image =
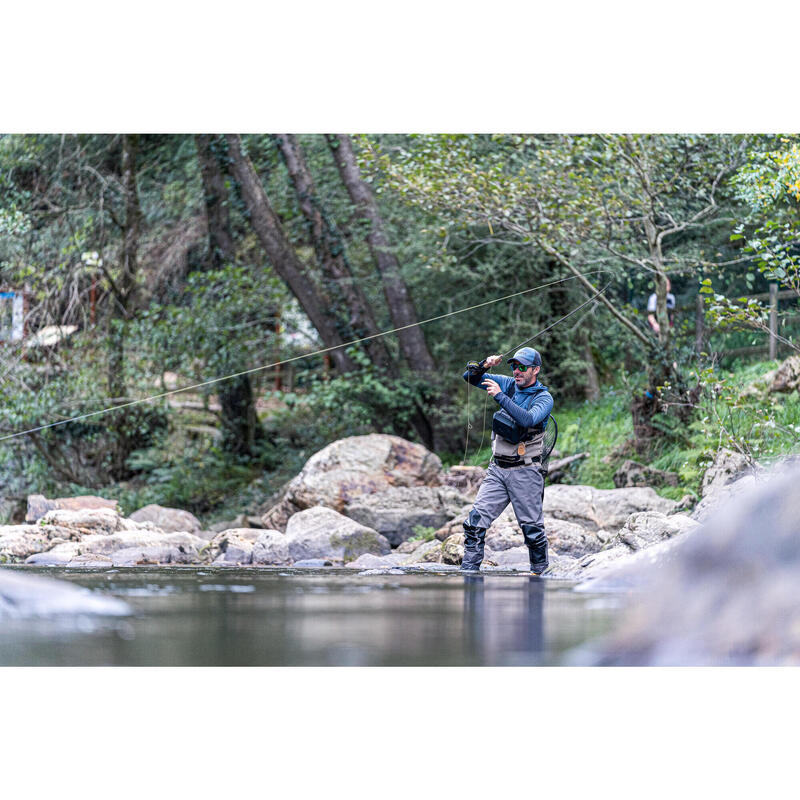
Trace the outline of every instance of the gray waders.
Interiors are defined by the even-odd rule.
[[[504,468],[491,461],[487,476],[482,484],[474,505],[463,525],[465,540],[462,571],[478,571],[483,560],[486,531],[510,502],[523,534],[530,556],[531,571],[541,573],[548,567],[547,540],[544,528],[542,505],[544,482],[539,463],[535,462],[528,465]]]

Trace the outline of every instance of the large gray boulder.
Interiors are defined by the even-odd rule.
[[[626,545],[631,551],[636,551],[678,535],[690,532],[699,526],[698,522],[683,514],[666,515],[656,511],[647,511],[631,514],[618,533],[611,538],[605,547],[610,548],[619,545]]]
[[[61,544],[57,545],[46,551],[32,554],[26,558],[24,563],[32,565],[43,566],[66,566],[76,557],[80,554],[80,546],[78,542],[66,542]]]
[[[499,551],[521,546],[524,544],[524,538],[521,530],[513,515],[511,508],[509,506],[492,525],[487,531],[485,539],[486,547],[494,551]]]
[[[184,548],[186,552],[197,551],[208,543],[204,540],[187,532],[164,533],[160,531],[140,530],[123,531],[108,535],[96,534],[82,538],[78,544],[80,554],[97,554],[108,555],[120,550],[128,548],[167,547]]]
[[[743,493],[755,486],[757,481],[755,475],[747,473],[740,474],[738,478],[730,482],[718,484],[714,487],[708,489],[704,496],[691,512],[691,518],[700,523],[706,522],[717,510],[727,505]]]
[[[630,514],[639,511],[658,511],[667,514],[674,510],[677,505],[674,501],[661,497],[650,487],[625,488],[609,490],[601,490],[590,486],[557,484],[547,487],[544,496],[543,510],[546,516],[574,523],[590,530],[615,531],[623,525]]]
[[[608,536],[605,531],[592,530],[575,523],[560,519],[545,517],[545,530],[551,551],[565,556],[580,557],[590,553],[597,552],[605,546]]]
[[[0,528],[0,555],[7,553],[17,560],[26,559],[26,563],[37,565],[77,565],[86,560],[80,557],[88,555],[107,556],[118,551],[132,548],[140,551],[139,561],[150,563],[195,563],[199,561],[198,551],[205,543],[202,539],[187,532],[166,533],[149,522],[138,522],[123,518],[112,507],[101,506],[74,509],[52,508],[42,516],[37,525],[13,526],[7,529]],[[158,548],[162,549],[166,555],[159,555]],[[131,553],[126,555],[132,559],[135,555]]]
[[[394,552],[407,555],[412,553],[420,544],[420,540],[416,538],[410,539],[403,542],[396,548],[392,551]]]
[[[204,552],[211,559],[213,564],[244,565],[252,563],[254,548],[262,533],[262,529],[236,528],[221,532],[214,536]]]
[[[406,556],[405,565],[415,565],[421,563],[441,563],[443,553],[442,551],[443,543],[433,538],[433,540],[421,543],[410,555]]]
[[[267,527],[281,529],[294,512],[318,506],[324,506],[340,512],[357,498],[396,487],[437,486],[441,484],[442,464],[437,456],[422,446],[392,435],[372,434],[345,438],[334,442],[312,456],[297,476],[288,483],[278,504],[263,515],[262,522]]]
[[[577,561],[575,575],[581,582],[579,589],[587,590],[618,591],[642,586],[647,580],[648,570],[643,568],[651,565],[662,564],[670,557],[676,542],[699,527],[699,523],[684,514],[663,515],[659,512],[638,512],[630,516],[620,531],[609,539],[602,550],[588,554]]]
[[[682,539],[679,535],[634,551],[622,543],[586,557],[577,562],[573,577],[580,582],[574,589],[580,592],[618,592],[645,589],[652,578],[652,570],[661,569],[673,556]]]
[[[252,551],[252,564],[273,565],[285,565],[291,562],[286,534],[276,530],[260,530]]]
[[[151,504],[137,510],[130,515],[130,519],[138,523],[149,522],[161,530],[167,532],[176,532],[183,531],[194,533],[201,530],[202,526],[199,520],[192,514],[184,510],[165,507],[155,504]]]
[[[58,509],[69,510],[77,510],[101,508],[109,508],[118,512],[118,502],[93,495],[83,495],[74,497],[49,499],[42,495],[35,494],[27,496],[27,510],[25,522],[30,523],[35,523],[49,511]]]
[[[575,557],[600,550],[612,535],[608,532],[545,515],[544,524],[551,550],[558,553]],[[524,538],[510,504],[498,517],[486,532],[486,546],[496,552],[524,545]],[[462,507],[459,514],[439,529],[434,537],[444,542],[463,533],[463,524],[471,506]],[[546,493],[551,490],[549,486]]]
[[[499,567],[521,571],[530,571],[530,560],[527,546],[509,548],[503,551],[491,553],[490,557],[486,559],[484,563],[489,562]],[[569,556],[562,556],[556,553],[550,553],[548,558],[549,562],[549,568],[546,574],[551,578],[561,578],[570,576],[575,568],[575,559]]]
[[[487,471],[484,467],[457,465],[452,467],[442,475],[442,484],[457,491],[462,495],[468,497],[472,503],[476,497],[481,484],[486,477]]]
[[[393,487],[383,491],[359,496],[345,505],[343,513],[361,524],[376,530],[387,538],[392,546],[397,546],[414,535],[414,528],[418,526],[438,528],[456,515],[469,499],[453,489],[442,487],[417,486],[413,487]]]
[[[406,554],[394,552],[383,556],[379,556],[369,553],[363,554],[356,559],[344,565],[346,568],[361,569],[390,569],[405,564],[408,558]]]
[[[512,507],[508,505],[488,529],[486,533],[487,546],[494,549],[503,549],[523,543],[522,533],[514,515]],[[459,533],[463,533],[463,525],[473,505],[467,504],[460,509],[458,514],[435,532],[434,537],[441,541],[445,541],[453,535]]]
[[[444,541],[454,534],[459,532],[463,532],[463,523],[466,519],[473,504],[469,503],[464,505],[453,518],[442,525],[434,534],[434,538],[440,541]]]
[[[718,510],[705,525],[675,540],[670,558],[652,566],[646,573],[647,591],[637,596],[623,617],[616,634],[597,648],[593,663],[648,665],[800,665],[800,492],[800,468],[796,466],[752,488]],[[639,554],[644,559],[654,548],[648,548]]]
[[[124,567],[146,565],[189,564],[196,564],[200,561],[197,548],[186,546],[157,546],[124,548],[111,553],[111,564],[116,567]],[[73,566],[77,564],[77,558],[72,562]]]
[[[112,507],[90,507],[81,509],[54,509],[46,512],[39,521],[40,525],[52,525],[72,529],[74,538],[81,538],[86,535],[99,534],[108,535],[124,529],[121,515]]]
[[[769,392],[791,392],[795,390],[800,390],[800,355],[795,355],[788,358],[779,366],[772,377],[769,387]]]
[[[752,465],[745,455],[722,447],[715,455],[713,462],[704,473],[701,485],[701,497],[704,498],[724,487],[737,481],[746,474],[753,474]]]
[[[69,562],[68,567],[74,567],[110,568],[113,564],[112,556],[107,555],[87,553],[77,555]]]
[[[68,541],[74,537],[74,533],[69,529],[51,525],[18,525],[16,526],[0,526],[0,563],[7,561],[21,561],[34,554],[51,549],[55,545]]]
[[[526,546],[522,545],[509,548],[496,552],[492,552],[484,558],[484,563],[489,562],[499,566],[530,569],[530,559],[528,550]]]
[[[624,461],[614,474],[613,479],[616,488],[659,486],[679,486],[679,477],[677,473],[660,470],[629,459]]]
[[[464,537],[463,533],[454,533],[443,542],[441,546],[441,559],[442,563],[459,565],[463,562],[464,548]]]
[[[391,548],[387,539],[375,530],[367,527],[327,507],[317,506],[297,513],[290,518],[287,528],[286,537],[289,554],[293,561],[312,559],[331,559],[348,562],[365,553],[380,555],[388,554]]]
[[[620,544],[579,558],[576,563],[576,579],[582,581],[594,577],[621,559],[631,556],[632,552],[627,546]]]
[[[0,571],[0,619],[23,618],[40,616],[90,614],[121,616],[132,613],[130,607],[121,600],[61,581],[41,576],[24,574],[3,567]]]

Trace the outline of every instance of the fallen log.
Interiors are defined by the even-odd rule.
[[[553,472],[556,470],[562,469],[576,461],[589,456],[590,452],[583,452],[567,457],[555,460],[549,463],[549,472]]]
[[[549,462],[547,478],[550,483],[558,483],[563,479],[565,468],[574,462],[589,456],[590,452],[583,452],[566,457],[554,460]]]

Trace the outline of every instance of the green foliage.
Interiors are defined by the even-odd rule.
[[[96,413],[111,405],[103,391],[97,391],[97,375],[104,363],[102,351],[98,351],[87,338],[78,336],[63,343],[56,359],[38,358],[35,352],[26,352],[26,359],[12,360],[6,372],[7,385],[11,388],[0,411],[0,431],[14,433],[55,423],[59,424],[7,442],[4,451],[5,462],[14,473],[12,483],[29,482],[45,491],[61,481],[92,487],[131,477],[123,462],[132,451],[149,445],[166,434],[168,427],[166,410],[159,405],[135,405],[104,414]],[[82,416],[86,418],[64,423],[68,419]]]
[[[735,163],[743,137],[667,135],[565,136],[464,136],[412,136],[408,146],[388,156],[366,142],[374,166],[388,173],[393,187],[403,196],[430,211],[438,211],[455,226],[482,226],[493,238],[569,253],[582,265],[594,264],[618,271],[624,262],[629,270],[655,269],[673,274],[695,269],[706,248],[686,232],[707,228],[714,211],[714,194],[720,191],[720,180]],[[656,196],[661,210],[650,219],[660,237],[660,253],[653,250],[642,226]]]
[[[663,496],[678,500],[686,493],[698,494],[703,473],[721,447],[732,449],[755,461],[768,464],[777,458],[800,451],[800,397],[796,392],[789,395],[768,394],[763,376],[778,365],[774,362],[761,362],[726,370],[707,368],[697,375],[702,391],[698,399],[698,414],[678,436],[660,442],[658,451],[651,454],[649,465],[657,469],[677,472],[681,484],[677,487],[663,487],[655,489]],[[589,457],[573,463],[568,469],[566,482],[607,489],[614,488],[613,475],[625,458],[637,458],[628,450],[633,427],[627,410],[629,391],[624,387],[609,390],[595,403],[570,404],[555,410],[559,425],[558,453],[563,457],[589,451]],[[483,465],[488,461],[491,452],[483,451]],[[471,463],[482,463],[478,457]]]
[[[409,541],[415,541],[426,542],[434,540],[435,528],[428,526],[417,525],[412,528],[413,536],[409,537]]]
[[[265,436],[253,454],[241,460],[222,453],[218,439],[187,431],[220,424],[218,382],[201,389],[191,398],[205,407],[196,414],[159,405],[127,416],[125,481],[113,481],[114,458],[92,462],[92,451],[109,452],[117,418],[65,427],[0,448],[0,469],[7,493],[95,491],[122,498],[126,508],[149,502],[183,506],[210,516],[260,502],[319,448],[342,436],[380,431],[417,439],[413,417],[421,410],[435,422],[463,429],[470,463],[486,463],[489,453],[484,396],[473,390],[469,403],[470,433],[466,431],[467,391],[460,375],[467,360],[510,349],[532,336],[545,359],[541,379],[556,396],[562,456],[588,449],[592,456],[569,467],[568,479],[608,487],[631,432],[630,399],[647,382],[647,371],[677,362],[681,375],[701,374],[702,391],[695,420],[679,424],[665,415],[653,420],[665,435],[650,457],[654,466],[678,472],[686,486],[695,486],[713,446],[748,441],[761,458],[792,447],[797,408],[793,398],[757,402],[734,391],[741,371],[723,381],[721,369],[707,376],[694,345],[693,306],[698,286],[707,299],[708,352],[766,341],[764,305],[735,298],[765,290],[768,280],[795,287],[800,239],[796,222],[800,172],[796,137],[667,135],[595,136],[371,136],[358,139],[362,167],[374,190],[395,253],[420,318],[441,317],[423,329],[440,371],[423,379],[401,363],[396,336],[385,339],[400,374],[378,372],[357,347],[351,354],[360,370],[347,376],[327,375],[321,356],[297,362],[293,392],[269,392],[265,373],[251,373]],[[10,136],[0,138],[0,283],[30,287],[29,330],[53,324],[76,324],[80,332],[47,355],[5,348],[3,431],[14,431],[104,407],[113,281],[119,276],[125,208],[118,136]],[[138,280],[125,339],[125,391],[133,398],[165,391],[164,371],[176,372],[180,386],[207,381],[316,349],[318,340],[264,256],[235,181],[226,178],[235,256],[222,270],[209,271],[203,188],[192,136],[179,135],[142,135],[137,180],[142,213]],[[383,330],[393,325],[367,243],[367,226],[359,220],[322,136],[299,137],[317,188],[318,205]],[[568,276],[566,261],[604,286],[611,303],[646,333],[644,306],[655,273],[669,273],[681,308],[667,348],[648,348],[597,305],[551,330],[540,333],[587,298],[586,291],[573,279],[489,306],[483,303]],[[270,135],[245,136],[248,152],[312,284],[324,284],[288,174]],[[598,403],[583,402],[589,353],[603,385]],[[221,139],[211,145],[223,165],[228,154]],[[447,465],[463,459],[462,451],[439,454]],[[347,312],[333,301],[331,310],[341,323]],[[654,249],[649,223],[662,235]],[[48,457],[69,468],[58,475]],[[788,316],[781,334],[792,339]],[[93,285],[95,325],[90,324]]]
[[[742,369],[737,372],[724,372],[706,368],[698,376],[704,391],[701,402],[701,416],[696,424],[696,430],[706,443],[710,454],[723,446],[742,454],[751,462],[769,463],[780,456],[796,452],[800,446],[800,402],[794,393],[787,398],[767,391],[766,380],[761,375],[747,382],[745,377],[752,374],[752,369]]]
[[[603,489],[614,488],[613,474],[618,466],[612,459],[614,455],[632,435],[632,425],[629,407],[629,392],[625,386],[605,390],[599,401],[568,405],[563,408],[557,408],[554,413],[559,424],[559,435],[556,448],[561,457],[587,452],[590,456],[575,463],[568,473],[570,482],[589,484]]]
[[[755,211],[766,211],[782,205],[789,206],[800,200],[800,137],[794,136],[765,137],[766,149],[754,149],[750,152],[748,163],[740,169],[734,180],[734,185],[740,197]]]
[[[748,162],[734,175],[733,184],[739,198],[747,204],[747,211],[735,227],[729,239],[737,243],[766,280],[800,292],[800,220],[797,213],[800,208],[800,149],[797,136],[787,137],[768,137],[764,143],[766,149],[755,149],[750,152]],[[766,321],[768,309],[764,304],[745,297],[734,299],[713,291],[710,281],[704,279],[700,291],[706,295],[706,302],[713,320],[725,325],[768,332]],[[797,345],[783,334],[779,340],[797,350]],[[753,285],[752,274],[748,285]]]
[[[173,370],[197,383],[225,376],[263,363],[265,353],[274,352],[273,337],[278,317],[278,311],[286,301],[285,292],[276,278],[264,269],[240,266],[229,266],[219,271],[194,272],[187,276],[180,302],[167,304],[155,303],[139,313],[129,332],[130,348],[140,354],[139,369],[159,378],[164,370]],[[215,393],[219,387],[213,384],[203,389],[206,394]]]
[[[218,448],[201,445],[184,445],[180,452],[170,455],[159,448],[145,449],[133,454],[129,460],[130,467],[140,473],[142,478],[134,484],[119,484],[107,488],[104,494],[118,500],[124,512],[130,513],[137,508],[152,503],[185,509],[200,515],[220,509],[235,494],[258,477],[261,471],[258,464],[247,465],[239,464]],[[241,513],[241,507],[235,513]]]

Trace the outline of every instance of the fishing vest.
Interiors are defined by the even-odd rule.
[[[529,465],[536,458],[540,458],[542,454],[546,422],[530,428],[525,427],[516,422],[506,410],[502,408],[493,414],[491,439],[493,455],[503,459],[517,460]],[[513,397],[514,390],[508,395]]]

